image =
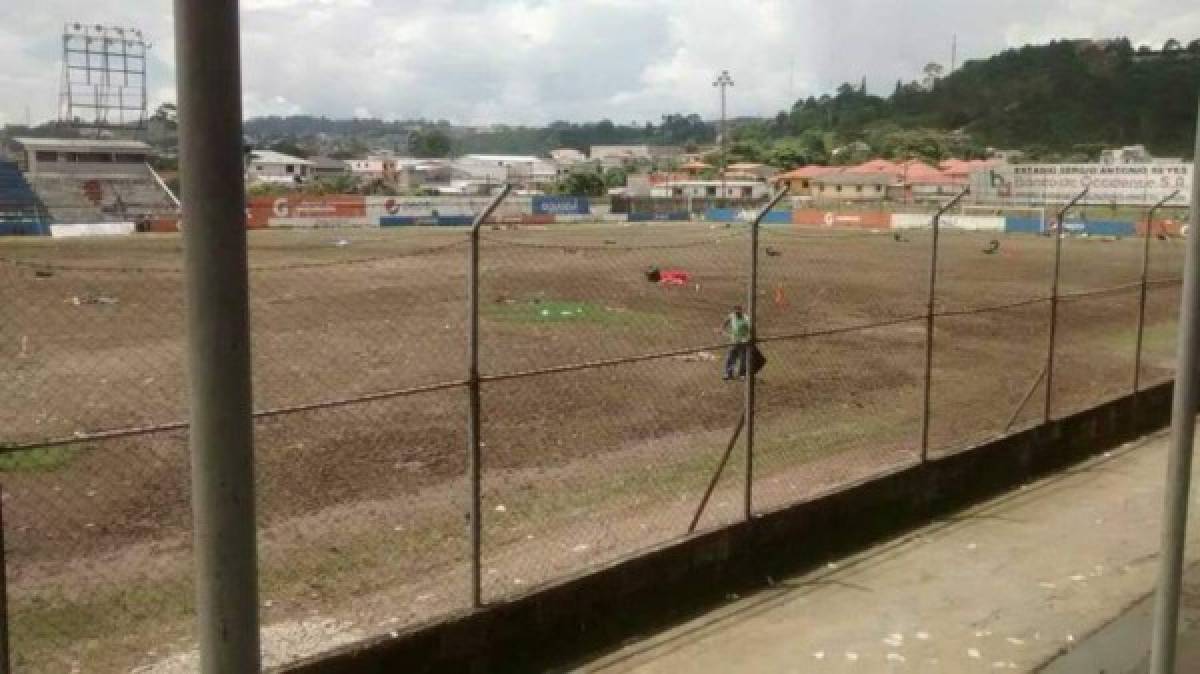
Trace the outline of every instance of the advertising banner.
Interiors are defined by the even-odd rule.
[[[364,218],[366,214],[364,197],[355,195],[310,196],[291,195],[275,197],[257,197],[249,199],[247,203],[247,227],[252,228],[261,228],[270,226],[274,218],[282,218],[293,222],[297,220],[310,221],[314,224],[325,222],[335,223],[341,218]]]
[[[558,195],[554,196],[532,196],[532,210],[534,214],[565,215],[585,215],[590,213],[590,203],[586,197]]]
[[[121,236],[132,235],[135,231],[135,222],[102,222],[100,223],[56,224],[50,225],[51,237],[58,238],[106,236]]]
[[[876,211],[835,212],[816,209],[797,209],[792,212],[793,216],[792,222],[797,225],[845,228],[884,229],[891,229],[891,213]]]
[[[973,175],[973,195],[980,200],[1012,201],[1038,203],[1056,203],[1068,201],[1087,187],[1091,190],[1081,203],[1119,205],[1153,205],[1178,190],[1178,194],[1169,203],[1173,205],[1189,204],[1192,178],[1190,165],[1182,162],[1137,164],[1030,164],[1000,165]]]

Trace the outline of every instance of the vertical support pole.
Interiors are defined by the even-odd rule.
[[[1179,189],[1175,191],[1151,207],[1147,213],[1146,220],[1140,282],[1139,307],[1136,336],[1134,369],[1132,391],[1136,395],[1140,390],[1140,374],[1142,358],[1146,303],[1148,292],[1148,269],[1150,245],[1154,215],[1158,209],[1179,194]]]
[[[9,607],[7,593],[7,564],[5,530],[3,511],[4,507],[3,500],[3,487],[0,485],[0,674],[11,674],[11,662],[9,638]]]
[[[200,671],[208,674],[260,670],[250,343],[249,328],[247,240],[245,222],[238,0],[174,0],[182,192],[185,196],[183,219],[190,413],[190,436]]]
[[[1187,241],[1179,334],[1177,346],[1176,380],[1173,397],[1171,434],[1164,502],[1164,518],[1158,584],[1154,616],[1150,674],[1174,674],[1175,668],[1178,614],[1184,549],[1197,403],[1200,398],[1200,380],[1196,369],[1200,364],[1200,259],[1200,217],[1196,208],[1200,201],[1200,180],[1195,180],[1195,169],[1200,167],[1200,119],[1198,121],[1191,201],[1191,210]]]
[[[755,395],[755,379],[754,354],[757,348],[757,301],[759,225],[769,212],[788,193],[789,185],[785,182],[782,187],[757,214],[751,225],[749,259],[749,281],[747,289],[746,311],[750,323],[749,340],[743,355],[743,364],[746,369],[744,410],[746,441],[744,494],[744,517],[749,522],[753,517],[753,471],[754,449]]]
[[[1054,362],[1055,356],[1057,321],[1062,244],[1065,218],[1070,209],[1089,192],[1090,188],[1086,188],[1076,196],[1059,212],[1056,222],[1055,237],[1055,255],[1051,289],[1048,346],[1045,372],[1046,392],[1044,401],[1043,422],[1048,422],[1051,416],[1053,396]]]
[[[932,236],[927,303],[922,418],[920,448],[920,462],[925,463],[928,458],[929,436],[931,409],[931,395],[934,331],[934,320],[940,225],[941,216],[951,209],[970,192],[969,185],[935,213],[932,220]]]
[[[469,251],[467,287],[467,348],[468,368],[467,379],[468,401],[467,434],[467,467],[470,503],[468,516],[470,551],[470,579],[471,607],[476,608],[482,607],[481,554],[481,468],[480,425],[481,401],[478,347],[479,319],[479,235],[481,227],[511,191],[511,184],[504,184],[499,192],[482,212],[474,219],[469,235],[470,240]]]

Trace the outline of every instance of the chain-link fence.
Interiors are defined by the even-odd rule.
[[[461,228],[403,228],[250,232],[261,597],[265,659],[275,664],[516,594],[683,536],[797,502],[895,468],[970,446],[1170,378],[1184,245],[1176,237],[1043,236],[928,228],[880,231],[762,225],[755,257],[746,223],[694,222],[483,226],[478,235],[478,377],[468,361],[470,238]],[[0,256],[0,429],[9,628],[16,671],[191,671],[195,662],[182,304],[181,243],[174,234],[113,239],[3,239]],[[730,335],[722,326],[735,305],[750,305],[746,287],[754,279],[754,338],[767,363],[753,379],[755,404],[747,411],[746,381],[723,379]],[[479,391],[478,435],[470,432],[471,391]],[[470,458],[477,441],[480,479],[473,485]],[[468,516],[478,509],[478,540]]]

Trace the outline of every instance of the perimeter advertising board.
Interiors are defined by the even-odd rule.
[[[1150,206],[1169,196],[1176,191],[1180,192],[1168,203],[1175,205],[1187,205],[1190,200],[1192,175],[1191,165],[1181,162],[1139,164],[1027,164],[999,165],[972,175],[973,193],[978,199],[1035,203],[1058,203],[1068,201],[1087,188],[1091,191],[1081,203]]]

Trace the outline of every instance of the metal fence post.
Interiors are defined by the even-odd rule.
[[[1136,396],[1140,389],[1140,374],[1142,355],[1146,303],[1148,291],[1148,270],[1150,243],[1152,236],[1152,225],[1155,212],[1169,201],[1179,194],[1179,189],[1175,191],[1151,207],[1147,213],[1140,282],[1139,310],[1136,337],[1134,371],[1132,391]]]
[[[1158,584],[1154,615],[1150,674],[1172,674],[1175,670],[1175,663],[1179,605],[1193,449],[1196,408],[1200,395],[1200,379],[1196,370],[1200,362],[1200,243],[1200,216],[1196,207],[1200,202],[1200,180],[1195,180],[1195,170],[1200,167],[1200,119],[1198,119],[1189,226],[1187,240],[1179,332],[1177,348],[1176,379],[1173,396],[1171,433],[1166,484],[1164,492],[1164,518]]]
[[[467,291],[467,350],[468,364],[467,467],[470,501],[468,518],[471,553],[470,566],[470,581],[471,607],[476,608],[482,607],[481,562],[481,472],[480,427],[481,398],[478,348],[479,314],[478,286],[479,282],[479,240],[480,228],[511,191],[511,185],[505,184],[489,204],[474,219],[470,232]]]
[[[923,399],[920,452],[920,462],[925,463],[928,457],[930,418],[931,414],[931,387],[934,334],[934,318],[940,225],[941,216],[955,205],[970,192],[969,185],[935,213],[932,220],[932,235],[927,303]]]
[[[746,370],[744,411],[746,442],[744,500],[744,517],[748,522],[753,516],[753,469],[754,447],[755,395],[755,354],[757,350],[757,299],[759,226],[761,222],[775,205],[787,194],[789,187],[786,182],[758,213],[751,224],[750,235],[750,264],[746,311],[750,323],[749,340],[742,355],[742,363]]]
[[[4,508],[3,499],[3,487],[0,485],[0,674],[11,674],[11,662],[9,638],[9,609],[7,593],[7,562],[5,532],[3,512]]]
[[[174,0],[174,15],[182,192],[190,415],[190,443],[200,670],[208,674],[260,671],[251,367],[239,40],[238,0]]]
[[[1053,386],[1054,364],[1059,294],[1059,287],[1064,220],[1069,210],[1088,193],[1090,188],[1086,188],[1077,195],[1059,212],[1056,223],[1055,236],[1055,253],[1050,302],[1050,308],[1048,346],[1045,371],[1046,391],[1044,404],[1043,423],[1050,420],[1053,396]]]

